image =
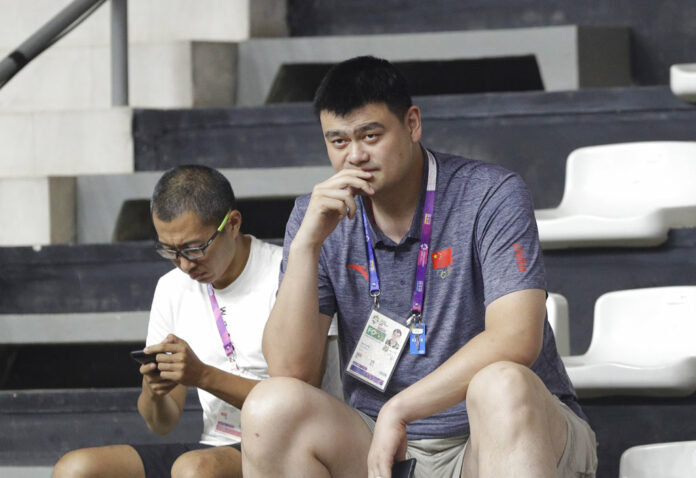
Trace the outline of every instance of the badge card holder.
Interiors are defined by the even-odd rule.
[[[223,407],[215,413],[215,420],[216,424],[215,429],[218,433],[234,440],[241,439],[241,418],[240,413],[237,409],[226,403],[225,402]]]
[[[385,391],[397,363],[404,348],[410,332],[409,328],[393,320],[382,310],[372,309],[354,352],[346,368],[346,372],[365,383],[381,391]]]

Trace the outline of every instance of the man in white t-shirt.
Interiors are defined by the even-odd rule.
[[[54,468],[54,477],[210,477],[241,477],[241,435],[239,410],[250,390],[260,381],[268,377],[267,365],[260,348],[265,324],[275,299],[282,249],[241,233],[242,216],[236,209],[234,194],[228,180],[216,170],[202,166],[181,166],[166,172],[156,185],[151,204],[153,222],[158,235],[157,252],[178,267],[160,278],[154,296],[149,322],[146,353],[156,354],[156,361],[140,366],[143,379],[138,409],[149,429],[164,436],[175,428],[182,413],[188,386],[196,387],[203,410],[203,431],[200,443],[188,443],[145,445],[117,445],[75,450],[62,457]]]

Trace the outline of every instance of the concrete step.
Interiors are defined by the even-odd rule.
[[[181,41],[133,44],[129,47],[129,104],[135,106],[157,108],[220,107],[233,105],[235,101],[235,89],[237,44],[231,42]],[[101,109],[111,106],[111,57],[109,44],[56,46],[46,51],[25,67],[3,88],[0,97],[0,111],[53,111],[83,109]],[[11,50],[0,50],[0,57],[9,54]]]
[[[571,151],[583,146],[632,141],[665,140],[693,140],[696,129],[696,106],[685,103],[676,98],[667,87],[597,89],[568,92],[535,92],[416,97],[414,102],[421,106],[423,122],[423,144],[438,151],[455,153],[501,165],[521,174],[529,186],[537,209],[555,207],[562,197],[566,160]],[[319,125],[307,103],[244,108],[164,111],[160,110],[135,110],[133,126],[136,171],[157,171],[193,161],[219,168],[266,168],[300,166],[328,166],[328,160]]]
[[[0,222],[7,225],[0,230],[0,246],[10,246],[57,243],[68,243],[74,241],[76,228],[75,215],[75,179],[67,177],[36,177],[34,178],[0,178],[0,203],[5,207],[0,207]]]
[[[137,411],[136,406],[140,388],[120,389],[95,389],[0,391],[0,428],[4,429],[0,437],[0,466],[21,466],[44,467],[51,466],[67,451],[82,447],[124,443],[167,443],[180,441],[193,442],[199,441],[202,423],[200,405],[194,388],[189,390],[183,415],[175,430],[170,435],[160,436],[149,431]]]
[[[282,237],[287,216],[279,217],[277,213],[288,212],[285,203],[288,199],[310,192],[313,186],[332,175],[332,168],[327,164],[319,166],[271,167],[243,167],[235,169],[224,168],[220,171],[228,178],[239,201],[239,208],[245,218],[242,227],[244,231],[262,238],[275,237]],[[111,242],[122,204],[127,200],[138,199],[150,199],[156,183],[162,173],[158,171],[113,175],[84,175],[76,178],[77,242],[83,244]],[[250,203],[255,199],[265,199],[280,206],[280,210],[269,209],[267,216],[253,215],[256,210]],[[266,234],[267,230],[263,227],[264,223],[280,226],[272,228],[279,233],[270,236]]]
[[[0,475],[4,478],[51,478],[52,474],[52,466],[29,466],[0,466]]]
[[[198,0],[194,2],[187,0],[148,0],[147,2],[133,1],[128,3],[129,41],[137,44],[195,40],[204,41],[239,41],[249,37],[251,8],[248,0]],[[0,0],[0,4],[3,14],[0,18],[0,49],[13,49],[39,28],[68,4],[70,0],[34,0],[30,3],[19,0]],[[110,41],[110,5],[107,3],[102,6],[78,27],[62,39],[55,45],[60,46],[108,45]]]
[[[0,112],[0,178],[32,178],[50,176],[72,176],[80,174],[103,174],[128,173],[133,171],[132,112],[130,108],[110,108],[90,111],[64,111],[25,113]]]
[[[354,56],[370,54],[396,62],[515,57],[533,55],[536,59],[546,91],[558,91],[592,87],[625,86],[631,85],[629,29],[624,27],[589,27],[574,25],[552,27],[419,33],[304,37],[278,39],[252,39],[239,43],[238,84],[238,105],[253,106],[265,103],[277,73],[282,65],[297,64],[335,63]]]
[[[633,79],[637,85],[656,85],[669,83],[669,66],[678,63],[694,62],[693,46],[696,42],[696,29],[693,24],[696,13],[696,3],[691,0],[672,0],[670,8],[658,12],[656,2],[630,2],[630,9],[622,2],[579,2],[572,0],[556,0],[552,2],[537,2],[513,0],[498,0],[491,2],[448,0],[401,0],[391,8],[374,9],[374,2],[366,0],[326,0],[310,2],[303,0],[288,0],[288,23],[291,36],[365,35],[390,33],[502,29],[574,24],[581,25],[624,25],[631,29]]]

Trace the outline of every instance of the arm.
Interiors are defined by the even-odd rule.
[[[157,364],[147,364],[156,367],[160,370],[159,378],[169,381],[184,389],[188,386],[193,386],[204,390],[240,409],[252,388],[257,384],[258,380],[249,379],[232,374],[201,362],[187,343],[174,335],[170,334],[162,343],[150,346],[145,349],[148,353],[157,353]]]
[[[185,386],[178,385],[170,380],[163,379],[155,372],[157,363],[150,363],[141,366],[139,371],[143,374],[142,389],[137,404],[138,410],[150,430],[161,435],[167,434],[175,428],[181,415],[185,403],[187,390]]]
[[[383,408],[398,410],[400,415],[407,423],[436,414],[464,400],[471,380],[475,374],[486,366],[499,361],[511,361],[530,367],[536,359],[542,347],[545,312],[545,292],[538,289],[529,289],[508,294],[492,302],[486,310],[485,330],[476,336],[439,367],[431,373],[393,397]]]
[[[315,186],[303,220],[289,247],[287,266],[271,313],[265,328],[263,342],[263,351],[269,366],[269,373],[273,376],[290,376],[316,385],[321,382],[321,374],[327,334],[332,318],[319,312],[318,285],[318,270],[321,247],[325,239],[346,216],[353,220],[357,207],[353,196],[359,191],[372,195],[372,189],[366,179],[371,177],[371,173],[353,169],[344,169],[326,181]]]
[[[390,399],[382,408],[379,414],[368,462],[369,469],[381,471],[374,476],[389,476],[386,469],[390,467],[393,459],[404,458],[397,454],[405,441],[406,424],[435,414],[451,407],[465,399],[470,381],[476,373],[489,364],[501,361],[510,361],[529,366],[535,361],[542,347],[545,312],[545,292],[539,289],[529,289],[508,294],[492,302],[486,309],[485,330],[471,340],[434,371]]]

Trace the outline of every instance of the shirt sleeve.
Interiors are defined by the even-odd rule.
[[[475,233],[484,286],[485,305],[487,306],[496,299],[513,292],[528,289],[546,289],[546,284],[543,257],[538,237],[538,233],[531,196],[524,182],[518,175],[510,173],[503,177],[499,184],[490,188],[483,199],[479,209]]]
[[[333,317],[337,309],[335,296],[333,287],[327,273],[326,262],[325,249],[323,246],[318,266],[318,288],[319,310],[322,314]],[[297,199],[286,226],[283,249],[283,258],[281,264],[279,278],[279,284],[281,283],[286,270],[289,251],[290,246],[300,226],[305,214],[307,205],[309,201],[309,196],[307,195]]]

